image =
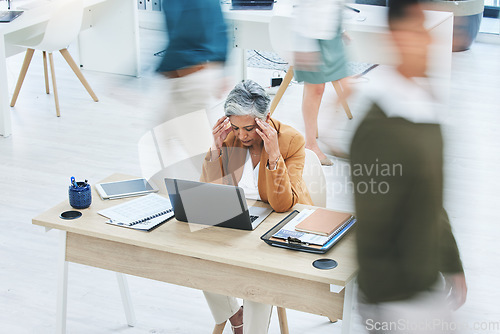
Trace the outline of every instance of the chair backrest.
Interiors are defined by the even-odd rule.
[[[138,142],[138,146],[139,160],[143,177],[156,184],[162,193],[166,191],[164,180],[165,177],[196,181],[199,181],[202,171],[202,166],[209,147],[213,139],[212,128],[207,117],[205,110],[200,110],[176,117],[157,126],[143,135]]]
[[[321,207],[326,207],[327,192],[326,189],[326,179],[322,167],[321,163],[319,159],[315,153],[311,150],[305,148],[305,162],[302,176],[307,188],[309,192],[314,205]]]
[[[272,48],[277,53],[284,59],[289,62],[293,59],[293,54],[294,38],[293,25],[294,21],[293,17],[287,16],[272,16],[269,25],[269,36]]]
[[[52,13],[47,25],[42,41],[34,48],[40,50],[51,52],[66,48],[71,42],[75,40],[79,33],[81,28],[83,16],[83,0],[57,0],[55,5],[56,7]]]

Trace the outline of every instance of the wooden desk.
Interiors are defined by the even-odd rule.
[[[102,201],[93,189],[93,202],[90,208],[82,210],[84,216],[75,220],[64,220],[59,218],[59,213],[72,209],[66,201],[32,219],[34,224],[61,231],[60,272],[58,307],[58,333],[65,333],[67,274],[67,262],[73,262],[193,288],[326,316],[332,319],[343,319],[342,334],[350,331],[350,313],[352,309],[353,281],[357,271],[354,249],[353,233],[349,234],[342,240],[325,256],[282,249],[269,246],[260,240],[261,236],[287,214],[272,213],[254,232],[212,227],[191,232],[188,224],[172,219],[151,232],[147,233],[105,224],[105,218],[98,215],[97,211],[130,199]],[[338,267],[332,270],[321,270],[313,268],[312,261],[323,257],[334,258],[338,263]],[[131,178],[116,173],[105,181]],[[299,210],[306,206],[298,205]]]
[[[139,75],[139,44],[137,10],[137,3],[132,0],[84,0],[84,15],[82,25],[82,31],[79,36],[78,45],[79,52],[76,56],[76,61],[85,69],[95,70],[104,72],[137,76]],[[0,24],[0,135],[7,137],[12,133],[9,103],[10,99],[7,80],[6,58],[26,50],[15,46],[16,42],[42,34],[45,30],[51,11],[54,7],[55,1],[21,1],[12,2],[12,9],[23,9],[24,13],[12,22]],[[27,10],[22,6],[33,7]]]

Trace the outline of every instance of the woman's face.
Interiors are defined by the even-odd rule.
[[[257,125],[253,116],[249,115],[241,116],[237,116],[233,115],[228,117],[230,121],[231,125],[236,137],[242,142],[244,146],[249,147],[255,145],[260,145],[262,139],[256,131]]]

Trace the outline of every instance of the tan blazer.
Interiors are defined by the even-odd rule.
[[[302,135],[293,128],[271,118],[270,123],[277,131],[280,151],[281,155],[276,170],[268,170],[268,155],[266,151],[262,151],[259,170],[258,183],[259,194],[262,201],[269,203],[276,212],[284,212],[289,210],[297,203],[313,205],[312,201],[302,178],[305,158],[305,141]],[[227,137],[223,144],[221,156],[216,160],[210,162],[210,151],[206,156],[203,166],[201,181],[206,182],[237,185],[242,176],[247,150],[232,131]]]

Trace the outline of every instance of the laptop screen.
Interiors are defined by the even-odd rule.
[[[182,201],[188,222],[207,225],[214,226],[233,218],[243,213],[244,211],[238,196],[236,187],[225,187],[225,191],[214,193],[214,184],[200,183],[199,186],[183,190],[179,189],[179,194]]]
[[[194,223],[214,226],[243,214],[247,209],[246,204],[241,188],[229,186],[192,181],[166,178],[165,181],[170,198],[173,205],[176,218],[190,223]]]

